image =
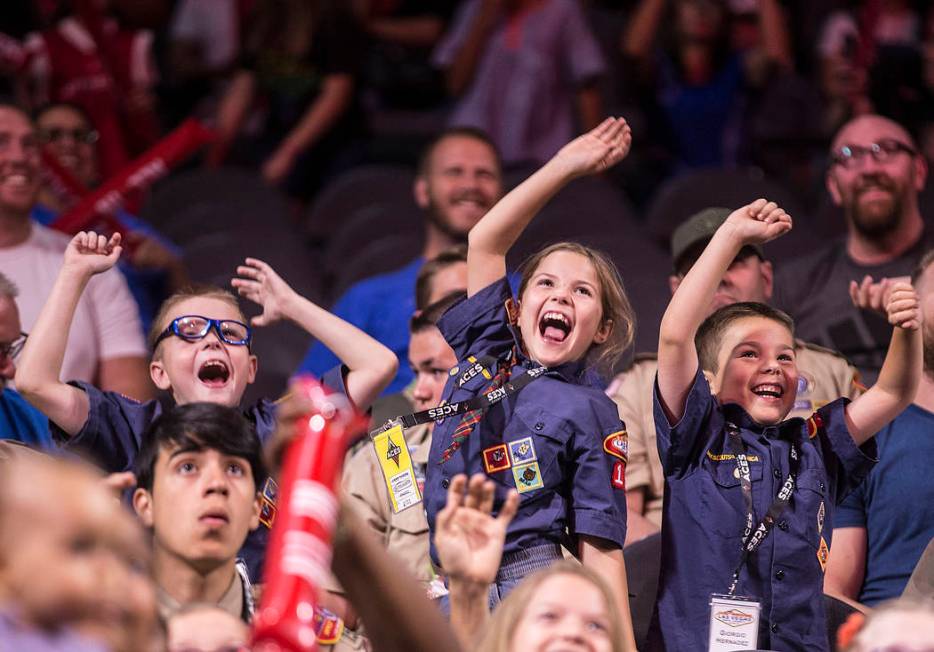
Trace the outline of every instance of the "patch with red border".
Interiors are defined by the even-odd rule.
[[[603,441],[603,448],[606,453],[625,462],[628,460],[628,438],[626,430],[621,430],[605,437]]]

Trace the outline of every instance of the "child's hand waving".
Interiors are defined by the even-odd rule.
[[[886,306],[888,321],[894,326],[907,330],[916,330],[920,328],[921,320],[920,302],[917,293],[909,282],[900,281],[892,285]]]
[[[765,199],[758,199],[748,205],[740,208],[729,215],[724,226],[732,229],[734,234],[745,244],[763,244],[776,238],[790,231],[792,227],[792,218],[774,202],[770,202]]]
[[[601,173],[618,163],[628,154],[632,142],[631,130],[624,118],[611,118],[606,119],[596,128],[565,145],[554,158],[557,163],[564,166],[572,177]]]
[[[114,233],[109,239],[90,230],[89,232],[80,232],[73,237],[65,251],[63,266],[73,271],[88,277],[107,271],[115,265],[121,254],[122,250],[120,233]]]
[[[264,312],[251,320],[253,326],[266,326],[277,322],[288,314],[288,304],[295,301],[298,296],[295,292],[267,263],[255,258],[246,258],[244,265],[238,266],[236,271],[239,276],[245,278],[235,278],[231,280],[231,284],[238,292],[242,296],[262,306]]]
[[[491,515],[494,499],[494,483],[482,475],[476,474],[468,481],[465,475],[456,475],[450,483],[447,505],[438,514],[434,541],[443,567],[450,579],[486,585],[495,580],[500,563],[507,529],[518,508],[518,495],[514,490],[506,498],[497,516]]]

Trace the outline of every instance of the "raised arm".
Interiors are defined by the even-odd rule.
[[[77,434],[88,420],[89,402],[85,392],[61,381],[60,377],[68,336],[78,302],[88,283],[94,275],[106,271],[115,265],[122,251],[120,233],[114,234],[110,239],[92,232],[81,232],[74,236],[66,250],[61,270],[28,338],[20,359],[16,376],[17,390],[31,403],[70,436]]]
[[[920,329],[921,319],[919,300],[916,292],[908,282],[900,281],[892,284],[886,304],[886,311],[889,321],[894,327],[888,351],[877,381],[873,386],[846,407],[847,425],[855,442],[860,446],[893,419],[913,401],[921,378],[923,354],[923,347]]]
[[[532,219],[553,196],[570,181],[581,176],[602,172],[625,158],[631,145],[631,130],[623,118],[607,118],[596,128],[566,145],[546,164],[497,203],[468,234],[468,296],[473,295],[506,274],[505,256]]]
[[[474,76],[477,67],[489,40],[493,34],[502,15],[503,0],[481,0],[480,4],[464,43],[457,52],[450,66],[445,73],[447,89],[452,96],[459,96],[466,91]]]
[[[394,377],[398,367],[398,361],[393,352],[362,331],[296,293],[266,262],[248,257],[243,265],[237,267],[237,273],[241,278],[233,278],[231,283],[241,295],[263,307],[263,313],[251,321],[256,326],[267,326],[285,317],[305,330],[333,352],[349,369],[345,383],[349,397],[360,410],[367,409]]]
[[[218,109],[216,124],[218,137],[208,153],[207,162],[213,165],[220,165],[223,161],[231,144],[236,137],[245,120],[255,94],[256,82],[254,74],[246,70],[240,70],[235,74],[228,87]]]
[[[683,414],[686,399],[698,367],[698,358],[694,341],[696,332],[705,318],[711,301],[724,274],[742,247],[748,244],[764,243],[790,230],[791,218],[773,202],[760,199],[733,212],[715,234],[697,261],[683,279],[664,314],[660,328],[658,354],[658,385],[661,401],[670,423],[678,422]]]
[[[638,59],[645,59],[650,53],[665,10],[666,0],[642,0],[629,21],[628,27],[623,33],[620,45],[624,55]]]
[[[262,168],[262,173],[267,182],[275,184],[285,179],[299,156],[322,138],[347,110],[351,103],[355,82],[351,74],[331,74],[324,78],[320,95],[313,101],[299,122],[280,143],[272,154],[265,162]]]

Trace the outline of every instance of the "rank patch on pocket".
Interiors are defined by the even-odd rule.
[[[510,468],[511,464],[508,456],[506,444],[500,444],[483,450],[483,458],[486,471],[489,474],[504,470]]]
[[[513,467],[513,473],[518,493],[524,493],[543,487],[540,469],[537,462]]]
[[[531,436],[526,438],[509,443],[509,450],[511,461],[514,466],[538,460]]]

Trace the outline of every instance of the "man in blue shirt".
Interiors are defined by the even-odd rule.
[[[46,448],[52,446],[47,418],[23,399],[19,393],[5,385],[14,379],[16,369],[14,360],[25,342],[26,335],[22,332],[18,309],[15,301],[18,291],[16,287],[7,277],[0,273],[0,384],[0,439],[13,439],[37,448]]]
[[[444,131],[429,144],[422,156],[413,189],[415,201],[425,212],[425,244],[422,255],[396,271],[363,280],[348,289],[332,308],[333,313],[361,329],[392,350],[400,360],[408,360],[408,321],[415,310],[415,281],[422,264],[458,243],[466,242],[468,232],[502,195],[501,169],[498,151],[485,133],[474,128],[453,128]],[[319,375],[337,364],[337,359],[317,341],[310,349],[298,370]],[[414,377],[407,365],[400,365],[398,374],[384,393],[394,393],[403,390]]]
[[[870,606],[900,596],[926,547],[934,537],[934,488],[929,479],[934,464],[934,308],[928,300],[934,296],[934,252],[925,255],[912,279],[919,294],[925,322],[922,330],[924,345],[924,371],[918,391],[912,404],[876,436],[880,461],[862,484],[839,506],[834,526],[834,542],[824,585],[827,593]]]

